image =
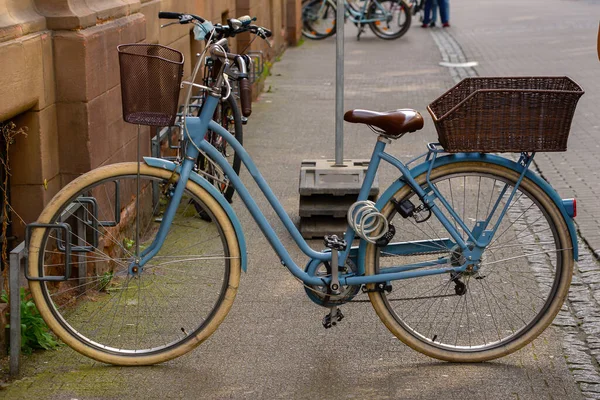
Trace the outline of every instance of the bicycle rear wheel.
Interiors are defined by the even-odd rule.
[[[565,221],[554,203],[539,186],[525,178],[519,187],[492,241],[483,254],[480,271],[472,273],[434,275],[392,282],[393,292],[369,292],[371,303],[384,324],[403,342],[418,351],[438,359],[455,362],[478,362],[494,359],[514,352],[533,340],[548,326],[559,311],[568,292],[573,268],[573,249]],[[493,205],[499,200],[499,211],[505,205],[519,175],[508,168],[486,163],[460,162],[436,168],[432,171],[432,181],[471,230],[477,221],[485,220],[492,213]],[[389,202],[381,211],[402,235],[402,241],[424,240],[421,253],[408,256],[393,255],[374,245],[368,245],[365,259],[367,275],[376,274],[391,266],[448,257],[453,263],[460,259],[460,251],[447,240],[447,232],[435,217],[418,224],[413,217],[405,219],[396,213],[393,202]],[[394,195],[395,202],[409,199],[416,205],[421,203],[411,189],[405,186]],[[425,179],[424,174],[417,179],[423,186]],[[498,217],[494,215],[489,226],[495,223]]]
[[[66,275],[66,261],[72,270],[63,282],[28,282],[39,312],[53,332],[68,345],[82,354],[102,362],[120,365],[147,365],[163,362],[181,355],[196,347],[212,334],[228,313],[236,294],[240,275],[240,251],[234,229],[226,213],[211,195],[195,183],[188,182],[174,221],[158,254],[140,270],[131,269],[136,247],[135,220],[139,214],[139,246],[142,251],[151,244],[157,234],[161,215],[169,201],[171,172],[141,164],[140,207],[136,210],[137,163],[122,163],[96,169],[76,179],[60,191],[42,213],[38,222],[51,224],[66,223],[71,226],[73,251],[68,261],[64,249],[64,236],[58,229],[38,228],[32,232],[29,249],[29,274],[35,277]],[[201,206],[212,222],[200,220],[189,200]]]
[[[302,2],[302,19],[303,21],[302,34],[309,39],[318,40],[324,39],[335,34],[336,28],[336,5],[334,1],[330,0],[307,0]]]
[[[368,24],[373,33],[380,38],[387,40],[397,39],[404,35],[410,27],[412,15],[410,6],[403,1],[397,0],[377,0],[372,2],[367,13],[367,19],[377,19],[377,21]]]

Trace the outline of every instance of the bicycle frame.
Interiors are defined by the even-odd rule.
[[[374,18],[368,19],[365,17],[367,13],[367,7],[369,7],[374,3],[379,9],[385,13],[387,13],[385,9],[381,6],[377,0],[369,0],[365,1],[360,10],[357,10],[352,7],[348,1],[344,2],[346,12],[349,14],[349,18],[353,23],[368,24],[374,22],[380,21],[382,18]]]
[[[354,23],[367,24],[381,20],[381,18],[367,19],[365,18],[367,11],[367,7],[371,5],[374,2],[382,11],[387,12],[382,8],[377,0],[369,0],[364,2],[364,3],[359,10],[353,8],[348,1],[344,1],[344,5],[345,11],[348,15],[350,21]],[[325,7],[327,2],[323,1],[320,8],[317,13],[317,15],[321,15]]]
[[[170,203],[165,212],[156,239],[141,255],[140,266],[148,262],[160,249],[169,229],[198,154],[198,149],[204,152],[222,168],[247,208],[283,264],[295,276],[306,284],[317,286],[328,285],[331,278],[311,276],[296,264],[240,179],[229,164],[215,148],[203,138],[208,128],[223,137],[237,153],[273,209],[302,252],[310,258],[309,264],[331,261],[333,255],[328,251],[319,252],[310,248],[262,176],[243,146],[225,129],[211,119],[219,100],[216,96],[209,96],[202,110],[200,117],[186,118],[185,128],[195,144],[187,143],[186,156],[181,166],[179,179]],[[426,162],[411,170],[399,160],[384,151],[389,140],[380,136],[375,147],[357,201],[366,200],[381,159],[397,168],[403,177],[396,182],[403,181],[411,187],[443,225],[451,237],[418,242],[392,243],[385,247],[386,253],[401,254],[417,253],[425,246],[437,246],[442,245],[446,248],[459,247],[466,259],[478,260],[486,245],[490,243],[508,208],[510,202],[524,177],[536,179],[527,171],[534,155],[522,155],[520,162],[520,176],[494,227],[487,230],[491,217],[477,222],[473,231],[469,230],[461,219],[430,181],[427,192],[415,181],[415,177],[426,171],[428,181],[437,157],[443,151],[430,144]],[[358,272],[340,275],[339,280],[342,285],[358,285],[419,277],[423,276],[466,271],[467,263],[460,266],[443,266],[449,263],[449,257],[442,257],[435,260],[387,268],[376,275],[364,276],[365,270],[364,263],[358,262]],[[367,244],[361,240],[361,246],[340,251],[337,264],[343,267],[348,257],[361,259]],[[355,238],[355,231],[348,226],[344,239],[350,244]],[[449,221],[434,200],[438,200],[450,214],[455,222]],[[457,225],[467,234],[470,244],[476,244],[471,250],[458,230]],[[490,216],[495,213],[507,189],[507,184],[498,199]],[[515,163],[500,157],[477,154],[470,156],[504,160],[508,163]],[[566,219],[573,239],[572,222]],[[564,216],[566,212],[561,203],[559,208]],[[436,269],[422,269],[437,265],[441,267]],[[377,202],[379,210],[384,205]],[[555,193],[546,183],[546,188]]]

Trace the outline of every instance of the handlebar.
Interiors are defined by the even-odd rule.
[[[242,114],[245,117],[249,117],[252,112],[252,86],[249,81],[248,77],[247,68],[249,61],[248,57],[223,51],[223,46],[226,42],[226,39],[221,39],[210,47],[210,52],[212,56],[229,59],[235,61],[241,72],[238,78],[240,95],[240,99]]]
[[[244,32],[249,32],[265,39],[271,37],[272,33],[269,29],[255,25],[250,24],[257,19],[246,15],[235,19],[229,19],[227,25],[216,24],[213,28],[221,37],[233,37]],[[178,20],[180,24],[186,24],[195,21],[202,23],[206,22],[206,20],[196,15],[183,13],[169,12],[160,11],[158,15],[159,19],[169,19]]]
[[[272,37],[272,33],[269,29],[252,24],[256,19],[246,15],[236,19],[229,19],[226,25],[217,24],[213,26],[208,24],[216,34],[216,41],[210,44],[210,54],[219,58],[232,60],[237,64],[240,71],[237,77],[239,84],[241,108],[243,117],[251,116],[252,111],[252,86],[249,81],[248,76],[248,68],[251,64],[249,57],[226,52],[227,38],[232,37],[244,32],[250,32],[266,40],[270,37]],[[193,23],[197,25],[204,24],[206,20],[198,16],[191,14],[160,11],[158,17],[162,19],[179,20],[162,26],[166,26],[177,23],[182,24]],[[199,63],[195,68],[194,77],[197,72]]]
[[[178,19],[181,24],[185,24],[190,22],[195,19],[201,23],[205,22],[205,19],[196,15],[183,13],[169,12],[165,12],[161,11],[158,15],[158,19]]]

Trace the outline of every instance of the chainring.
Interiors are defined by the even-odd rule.
[[[327,294],[328,288],[321,286],[305,285],[305,290],[307,295],[312,301],[318,305],[325,307],[337,306],[351,301],[360,291],[361,285],[356,285],[342,286],[340,295]],[[324,263],[320,262],[316,267],[311,268],[309,263],[305,269],[305,272],[309,273],[311,276],[324,277],[330,276]],[[345,271],[339,271],[345,274],[351,272],[356,274],[358,270],[357,266],[348,258],[345,265]]]

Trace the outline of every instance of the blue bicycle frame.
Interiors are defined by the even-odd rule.
[[[360,10],[361,11],[355,10],[346,0],[344,3],[346,11],[349,15],[351,22],[356,23],[366,24],[378,21],[380,20],[380,18],[376,19],[367,19],[365,18],[367,10],[367,6],[370,6],[371,1],[365,1]],[[373,0],[380,9],[385,12],[385,11],[379,4],[376,0]]]
[[[567,210],[568,206],[547,183],[528,170],[533,155],[523,154],[518,163],[493,155],[474,153],[467,153],[438,157],[442,151],[430,144],[425,162],[410,170],[400,161],[384,151],[389,139],[379,136],[357,201],[366,201],[381,159],[400,170],[402,178],[392,184],[378,200],[376,207],[380,210],[403,185],[409,185],[429,210],[437,217],[449,234],[450,238],[414,242],[390,243],[384,248],[387,254],[417,254],[426,246],[442,246],[449,249],[460,248],[465,259],[476,261],[491,241],[508,208],[511,200],[525,176],[543,188],[557,205],[567,223],[572,238],[574,255],[577,260],[577,246],[574,226]],[[310,248],[260,173],[258,169],[244,148],[230,132],[211,120],[220,98],[208,96],[199,117],[186,117],[184,128],[194,143],[187,143],[186,156],[179,171],[180,176],[154,242],[140,254],[139,265],[143,267],[160,249],[169,230],[200,149],[221,167],[285,267],[295,276],[308,285],[321,286],[330,284],[331,278],[313,276],[296,265],[279,238],[236,173],[219,151],[203,138],[209,129],[222,136],[231,146],[242,161],[297,245],[310,259],[306,270],[314,270],[320,263],[332,260],[331,251],[318,252]],[[483,161],[505,166],[519,172],[520,176],[513,188],[494,227],[488,226],[509,186],[505,185],[488,219],[475,222],[475,228],[471,231],[430,181],[430,174],[434,167],[460,161]],[[431,275],[466,271],[469,261],[460,266],[447,266],[450,257],[441,257],[436,260],[386,268],[376,275],[365,276],[364,257],[367,243],[362,239],[360,246],[345,249],[339,253],[338,266],[344,266],[349,256],[357,262],[358,272],[339,275],[339,282],[343,285],[361,285]],[[349,226],[343,238],[351,244],[355,238],[355,231]],[[415,177],[427,173],[426,191],[416,182]],[[455,222],[449,221],[435,201],[439,201]],[[468,241],[464,240],[457,226],[467,235]],[[424,269],[437,265],[441,267],[436,269]]]

